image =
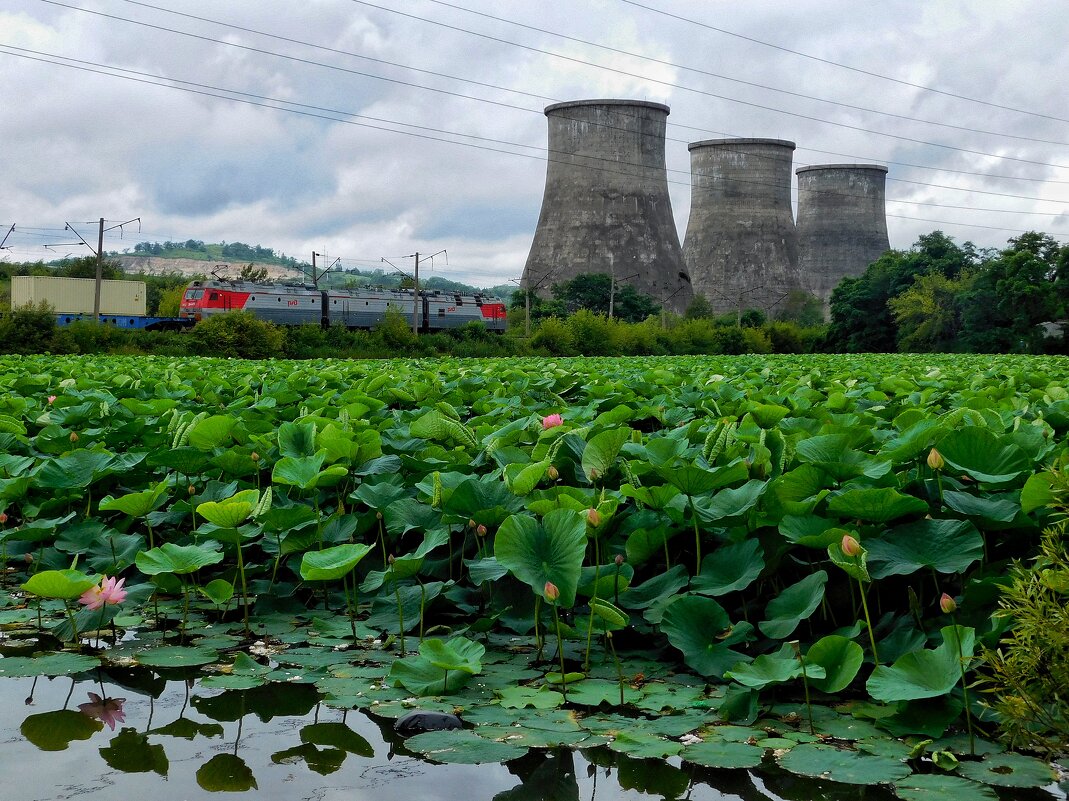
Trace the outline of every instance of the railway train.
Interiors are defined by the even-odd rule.
[[[204,280],[191,282],[186,288],[181,304],[180,319],[195,322],[232,311],[245,310],[263,320],[282,325],[318,324],[325,328],[335,324],[364,329],[373,328],[383,320],[388,308],[395,307],[411,320],[415,295],[412,289],[321,289],[309,284],[268,284],[245,281]],[[424,332],[443,331],[476,322],[495,332],[504,332],[506,325],[506,306],[500,299],[479,294],[472,295],[440,290],[421,290],[419,294],[419,329]]]

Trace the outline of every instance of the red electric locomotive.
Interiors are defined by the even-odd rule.
[[[418,302],[420,330],[424,332],[443,331],[476,322],[493,331],[504,332],[506,325],[506,306],[500,299],[479,294],[472,295],[439,290],[421,290],[417,301],[413,290],[359,289],[321,289],[309,284],[265,284],[243,281],[208,280],[190,282],[183,297],[180,314],[182,318],[197,321],[219,314],[242,310],[250,312],[260,319],[282,325],[318,324],[324,327],[336,324],[352,329],[372,329],[383,320],[388,308],[394,307],[410,318],[413,312],[413,304]]]

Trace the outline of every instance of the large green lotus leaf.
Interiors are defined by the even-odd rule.
[[[843,433],[816,436],[801,440],[796,447],[797,455],[802,462],[814,465],[832,476],[839,482],[864,475],[870,478],[878,478],[888,473],[892,466],[891,461],[868,455],[853,449],[854,436]]]
[[[459,637],[446,641],[435,638],[429,638],[420,643],[418,652],[432,664],[445,670],[454,671],[462,671],[469,674],[475,674],[481,672],[481,660],[486,650],[484,645]]]
[[[198,587],[199,592],[209,599],[213,603],[219,606],[226,604],[232,599],[235,589],[232,583],[224,579],[214,579],[202,587]]]
[[[316,453],[316,426],[314,421],[307,421],[303,422],[286,422],[281,424],[278,429],[278,441],[279,451],[282,456],[296,458],[312,456]]]
[[[167,488],[167,481],[161,481],[150,489],[139,492],[130,493],[116,498],[109,495],[100,500],[98,507],[99,511],[118,511],[133,517],[143,517],[160,506],[164,501],[163,496]]]
[[[136,657],[138,663],[145,666],[167,668],[197,667],[218,661],[219,655],[216,651],[206,648],[191,646],[162,646],[139,652]]]
[[[631,430],[625,427],[607,430],[596,435],[587,442],[583,450],[581,465],[584,476],[589,480],[593,482],[604,476],[614,463],[622,447],[631,437]]]
[[[809,515],[830,491],[831,482],[825,473],[813,465],[803,465],[784,474],[770,482],[771,492],[778,504],[783,515]]]
[[[806,547],[817,548],[823,550],[832,544],[841,542],[843,536],[849,534],[855,537],[856,533],[839,527],[840,521],[812,515],[787,515],[780,521],[779,532],[789,541]]]
[[[47,570],[39,572],[30,577],[21,587],[24,591],[39,597],[66,600],[77,598],[97,583],[97,579],[75,569],[64,569],[60,570]]]
[[[924,568],[932,568],[939,572],[949,574],[962,572],[983,556],[983,537],[971,522],[951,519],[931,520],[926,519],[900,525],[887,532],[880,538],[865,541],[871,575],[878,579],[893,575],[908,575]]]
[[[477,523],[496,528],[511,514],[518,512],[522,507],[522,501],[500,481],[481,481],[477,479],[468,479],[459,484],[446,501],[442,509],[443,514],[455,516],[462,520],[474,519]]]
[[[231,499],[223,502],[208,501],[197,505],[196,510],[197,514],[209,522],[221,528],[235,528],[247,519],[253,510],[254,504],[247,501],[236,501]]]
[[[760,690],[769,685],[783,683],[803,676],[803,665],[790,651],[790,646],[785,646],[778,654],[762,654],[749,663],[740,663],[724,674],[724,678],[733,680],[747,687]],[[822,666],[806,664],[805,673],[808,680],[823,679],[826,674]]]
[[[925,418],[917,421],[908,426],[901,434],[883,444],[880,451],[880,455],[900,464],[910,461],[931,447],[935,439],[943,434],[944,429],[936,419]]]
[[[959,776],[934,774],[914,774],[894,783],[895,796],[906,801],[998,801],[998,794],[990,788]]]
[[[752,631],[752,626],[744,621],[733,626],[725,610],[714,600],[699,596],[679,596],[667,604],[661,622],[661,629],[672,645],[683,653],[686,664],[704,676],[723,677],[723,673],[748,657],[731,649],[731,645],[744,641]]]
[[[348,574],[374,546],[366,544],[351,544],[347,543],[317,551],[308,551],[303,554],[300,569],[301,578],[307,581],[335,581]]]
[[[871,697],[878,701],[887,702],[906,701],[927,698],[934,698],[948,694],[962,679],[962,658],[967,660],[972,657],[975,643],[975,633],[972,628],[960,627],[946,627],[942,629],[944,641],[937,649],[927,649],[906,653],[890,666],[882,665],[875,668],[867,681],[866,687]]]
[[[1048,472],[1032,475],[1027,479],[1021,492],[1021,505],[1024,512],[1029,513],[1053,504],[1057,500],[1053,487],[1055,480],[1054,474]]]
[[[634,575],[634,568],[627,562],[618,566],[613,563],[597,566],[587,566],[582,568],[580,582],[576,593],[582,597],[615,598],[621,593],[627,590]]]
[[[824,669],[825,677],[816,679],[810,678],[810,683],[814,688],[827,693],[838,693],[847,687],[856,676],[863,662],[863,649],[855,642],[839,635],[830,635],[822,638],[811,646],[805,656],[807,665],[818,665]]]
[[[214,415],[201,420],[190,429],[188,440],[188,444],[192,447],[202,451],[209,451],[221,446],[228,445],[231,441],[231,432],[237,423],[237,419],[231,416],[219,415]]]
[[[711,498],[701,498],[694,502],[699,518],[705,522],[712,522],[741,515],[756,505],[768,486],[766,482],[754,479],[749,481],[737,488],[723,489]]]
[[[683,747],[680,743],[654,733],[647,732],[638,727],[627,729],[618,734],[609,745],[610,749],[637,759],[662,759],[679,754]]]
[[[530,464],[513,464],[508,466],[504,472],[505,483],[511,492],[518,496],[525,496],[534,490],[545,475],[551,463],[548,459]]]
[[[1013,521],[1021,510],[1021,504],[1007,498],[981,497],[969,493],[950,490],[945,490],[943,494],[943,503],[949,508],[961,514],[971,517],[977,517],[999,522],[1009,523]]]
[[[892,488],[864,488],[848,490],[830,498],[828,502],[828,511],[837,516],[875,523],[884,523],[897,518],[910,515],[925,514],[929,511],[927,503],[919,498],[903,494]]]
[[[795,630],[801,621],[806,619],[816,610],[824,596],[824,590],[828,577],[825,571],[819,570],[787,588],[768,604],[765,611],[766,619],[757,624],[762,633],[774,639],[785,639]]]
[[[495,536],[495,555],[500,564],[504,565],[519,579],[529,585],[536,594],[543,596],[546,582],[554,584],[559,592],[558,605],[567,608],[574,604],[587,543],[586,520],[579,514],[569,510],[554,510],[545,515],[541,523],[530,517],[514,515],[505,520]]]
[[[192,476],[201,473],[212,459],[211,455],[190,447],[181,447],[177,448],[154,452],[148,458],[148,464],[155,467],[165,467],[187,476]]]
[[[196,779],[199,786],[207,792],[243,792],[253,789],[259,789],[252,771],[242,758],[232,754],[222,753],[214,756],[196,770]]]
[[[756,404],[751,406],[748,410],[754,421],[760,428],[767,429],[773,429],[790,411],[787,407],[776,404]]]
[[[526,748],[482,738],[470,730],[454,730],[430,732],[416,735],[407,739],[404,744],[406,748],[421,754],[432,761],[450,764],[468,764],[501,763],[523,756],[527,752]]]
[[[335,748],[345,752],[369,758],[374,756],[374,748],[366,739],[342,722],[326,722],[309,724],[300,729],[300,740],[304,743]]]
[[[105,451],[79,449],[47,461],[34,477],[35,486],[48,490],[85,488],[101,477],[111,472],[116,458],[115,454]]]
[[[678,467],[659,467],[657,473],[683,494],[692,497],[702,496],[710,492],[719,485],[717,472],[694,465],[686,465]]]
[[[272,483],[293,486],[303,490],[313,489],[322,486],[333,486],[348,474],[347,468],[341,465],[333,465],[321,470],[327,452],[319,451],[314,456],[294,457],[284,457],[276,462],[272,470]]]
[[[841,749],[821,743],[804,743],[791,749],[778,758],[780,766],[791,773],[850,784],[867,785],[896,782],[909,776],[912,771],[908,764],[895,757],[873,755],[855,751]]]
[[[588,678],[573,684],[568,684],[568,700],[570,704],[595,707],[606,704],[618,707],[621,702],[621,688],[619,680],[597,679]],[[642,699],[642,691],[633,689],[625,683],[623,690],[623,704],[632,704]]]
[[[563,703],[563,694],[554,690],[549,689],[546,684],[539,687],[531,687],[524,685],[510,687],[498,688],[494,691],[499,698],[499,705],[506,709],[521,709],[527,707],[538,709],[548,709],[557,707]]]
[[[980,762],[962,761],[959,766],[959,771],[963,776],[985,784],[1006,787],[1042,787],[1050,784],[1055,780],[1050,764],[1034,758],[1012,753],[990,754]]]
[[[42,653],[31,657],[12,656],[0,659],[0,677],[11,678],[72,675],[94,669],[100,665],[100,659],[88,655],[63,652]]]
[[[462,670],[447,670],[434,664],[426,657],[421,654],[395,660],[391,665],[388,677],[391,684],[396,687],[403,687],[409,692],[418,696],[439,695],[448,695],[457,691],[466,685],[473,674]]]
[[[709,768],[724,769],[744,769],[758,767],[763,760],[765,749],[757,746],[742,742],[730,742],[719,740],[713,740],[686,746],[679,755],[685,761]]]
[[[655,604],[671,597],[687,586],[689,578],[686,568],[681,565],[676,565],[669,570],[656,576],[637,586],[630,586],[626,591],[622,591],[619,598],[620,605],[626,609],[639,610],[646,609]]]
[[[692,579],[690,587],[692,591],[706,595],[719,596],[748,587],[759,575],[764,566],[764,562],[760,542],[755,538],[721,547],[703,559],[699,574]]]
[[[986,428],[975,426],[967,426],[951,432],[937,442],[937,448],[946,463],[947,469],[959,471],[980,482],[1003,483],[1011,481],[1022,475],[1033,471],[1033,463],[1022,450],[1006,438],[1001,438]]]
[[[223,553],[219,550],[203,545],[178,546],[172,543],[166,543],[149,551],[138,553],[135,562],[139,570],[146,575],[152,576],[169,573],[179,575],[188,574],[206,566],[219,563],[223,558]]]
[[[93,734],[102,730],[104,723],[75,710],[64,709],[27,716],[19,728],[25,739],[42,751],[51,752],[66,750],[71,742],[90,739]]]
[[[687,445],[686,441],[677,438],[665,436],[653,436],[644,445],[648,463],[655,468],[660,468],[670,464],[685,451]]]

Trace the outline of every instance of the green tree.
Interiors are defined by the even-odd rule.
[[[704,295],[696,294],[691,302],[686,309],[684,315],[686,319],[711,319],[715,317],[716,313],[711,303]]]
[[[570,314],[582,309],[605,315],[609,312],[612,281],[611,276],[601,273],[581,274],[570,280],[553,286],[552,293],[555,299],[563,304],[565,312]],[[617,283],[612,304],[614,317],[629,322],[638,322],[660,311],[659,307],[652,298],[636,291],[632,285]]]
[[[62,262],[57,274],[66,277],[96,279],[97,256],[86,256],[79,258]],[[108,280],[124,278],[124,274],[121,265],[105,258],[102,264],[102,278]]]
[[[964,272],[953,278],[937,272],[917,277],[911,287],[888,302],[897,327],[899,350],[906,352],[942,352],[960,350],[959,338],[962,326],[962,310],[966,294],[971,290],[975,277],[973,273]]]
[[[791,290],[775,315],[775,320],[783,322],[793,322],[802,328],[820,325],[825,322],[823,306],[819,298],[811,293],[804,290]]]
[[[263,282],[267,280],[268,276],[268,271],[266,267],[255,267],[253,263],[249,263],[242,267],[239,276],[239,280],[254,282]]]

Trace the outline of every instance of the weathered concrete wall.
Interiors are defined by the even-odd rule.
[[[833,164],[804,167],[797,170],[799,197],[798,206],[799,266],[802,279],[808,289],[824,303],[826,317],[832,291],[843,278],[862,275],[868,266],[889,248],[885,203],[886,166],[870,164]]]
[[[786,140],[738,138],[700,141],[690,144],[692,185],[691,209],[683,250],[695,293],[704,295],[719,313],[756,308],[772,314],[792,290],[802,288],[797,264],[798,240],[791,204],[792,156],[796,144]]]
[[[621,283],[651,296],[668,309],[683,311],[693,298],[671,209],[665,162],[665,130],[669,107],[660,104],[627,100],[588,100],[548,105],[549,151],[545,192],[537,227],[522,279],[523,285],[546,297],[552,285],[588,273],[614,274]]]

